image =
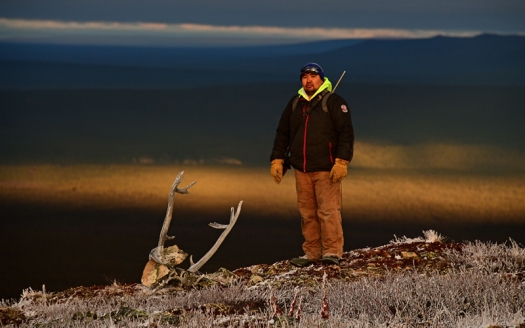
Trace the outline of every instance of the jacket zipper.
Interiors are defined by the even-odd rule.
[[[335,162],[333,162],[332,149],[332,142],[329,142],[329,148],[330,162],[333,163]]]
[[[306,158],[306,147],[307,129],[309,117],[309,115],[306,116],[304,131],[303,148],[303,156],[304,160],[303,165],[303,172],[306,172],[306,163],[307,165]]]

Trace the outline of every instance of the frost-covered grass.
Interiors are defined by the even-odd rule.
[[[1,301],[2,313],[18,313],[20,327],[263,327],[525,327],[525,249],[512,241],[502,244],[475,242],[464,244],[461,252],[448,250],[442,255],[449,261],[451,268],[447,273],[430,271],[422,273],[408,270],[402,273],[391,271],[380,277],[364,277],[354,281],[328,280],[325,286],[295,288],[291,285],[279,288],[266,285],[250,286],[239,281],[226,285],[215,285],[209,288],[188,290],[152,295],[145,292],[137,286],[107,286],[104,292],[85,297],[73,294],[66,298],[57,299],[54,294],[28,290],[18,301]],[[329,308],[324,317],[320,314],[324,295]],[[289,313],[293,302],[294,310]]]

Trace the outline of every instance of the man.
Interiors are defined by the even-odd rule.
[[[283,177],[283,165],[288,152],[290,163],[295,172],[298,208],[301,216],[302,233],[305,239],[303,246],[304,256],[292,259],[291,263],[296,266],[303,267],[322,260],[323,264],[338,265],[343,252],[343,237],[341,213],[341,182],[347,174],[347,167],[353,156],[354,133],[350,114],[346,101],[337,94],[331,94],[332,88],[331,82],[325,77],[321,66],[315,63],[307,63],[301,70],[300,75],[302,86],[297,95],[290,99],[281,116],[277,130],[271,157],[271,174],[278,185]]]

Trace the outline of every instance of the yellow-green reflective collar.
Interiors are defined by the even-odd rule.
[[[326,89],[331,92],[332,90],[332,85],[328,78],[325,77],[324,82],[312,97],[309,97],[304,90],[304,88],[299,89],[298,94],[302,96],[305,99],[309,101],[324,90]]]

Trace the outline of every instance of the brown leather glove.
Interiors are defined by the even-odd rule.
[[[332,180],[334,183],[342,181],[346,176],[347,174],[347,166],[350,162],[339,158],[336,158],[335,163],[331,171],[329,176]]]
[[[274,159],[271,163],[271,174],[275,183],[279,184],[281,181],[283,177],[283,166],[284,160],[282,159]]]

